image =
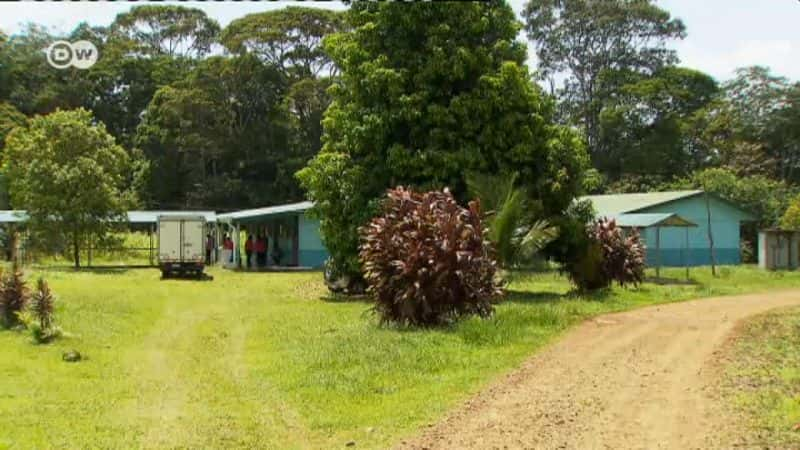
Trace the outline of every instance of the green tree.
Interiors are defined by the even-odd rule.
[[[767,67],[750,67],[737,70],[737,77],[724,85],[725,97],[727,104],[729,145],[733,146],[733,150],[749,149],[758,151],[759,160],[768,163],[763,166],[771,171],[763,174],[791,183],[800,181],[800,83],[791,83],[785,78],[773,75]],[[745,152],[740,151],[733,154],[737,157],[748,156]]]
[[[175,5],[144,5],[134,7],[129,11],[118,15],[111,26],[112,38],[130,43],[130,49],[145,55],[160,55],[194,57],[201,57],[209,53],[220,31],[219,24],[199,9]]]
[[[525,65],[526,49],[516,38],[519,26],[510,7],[502,2],[479,3],[353,4],[350,11],[353,31],[328,37],[324,47],[342,73],[330,90],[334,101],[325,113],[323,147],[319,156],[297,174],[321,218],[321,231],[337,271],[359,277],[356,232],[374,214],[377,199],[390,187],[408,185],[424,191],[448,187],[462,203],[467,197],[464,173],[470,171],[485,173],[519,172],[519,185],[542,204],[544,216],[556,214],[568,205],[580,187],[587,159],[579,138],[569,129],[553,125],[553,104],[530,79]]]
[[[221,34],[220,41],[229,51],[240,54],[248,52],[256,55],[266,63],[280,68],[287,78],[295,80],[331,76],[335,67],[321,45],[324,37],[342,30],[344,23],[344,13],[322,9],[291,6],[277,10],[252,14],[232,21]]]
[[[788,207],[780,220],[780,228],[787,230],[800,230],[800,195],[791,200]]]
[[[653,0],[529,0],[523,12],[527,34],[536,48],[540,75],[548,79],[564,73],[567,77],[561,95],[569,117],[584,128],[592,157],[600,151],[600,118],[603,102],[599,95],[601,90],[601,75],[608,70],[622,70],[650,74],[677,61],[676,53],[665,46],[672,39],[681,39],[686,35],[682,21],[672,18],[668,12],[655,5]]]
[[[81,109],[72,111],[57,111],[46,116],[38,116],[29,120],[26,126],[17,128],[8,136],[2,163],[2,174],[8,180],[12,207],[27,210],[30,218],[27,224],[33,236],[45,237],[49,245],[59,241],[69,243],[76,267],[80,266],[80,247],[90,239],[95,242],[105,239],[123,213],[136,204],[135,183],[136,165],[128,153],[115,143],[102,124],[95,124],[90,112]]]
[[[667,179],[688,174],[702,164],[707,156],[699,149],[692,145],[691,133],[696,114],[713,100],[718,92],[717,82],[706,74],[690,69],[675,67],[666,67],[651,75],[629,72],[610,71],[603,74],[601,85],[606,99],[600,117],[600,140],[597,146],[603,150],[594,155],[595,166],[611,180],[615,181],[626,175],[657,176]]]

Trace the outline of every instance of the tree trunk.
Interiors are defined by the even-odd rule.
[[[80,256],[79,252],[80,252],[78,235],[76,232],[73,236],[73,242],[74,262],[74,266],[76,269],[80,268]]]
[[[714,242],[712,230],[712,222],[710,204],[709,196],[707,192],[705,192],[705,200],[707,212],[708,228],[708,232],[709,246],[711,262],[712,272],[712,276],[716,277],[716,262],[714,246]]]

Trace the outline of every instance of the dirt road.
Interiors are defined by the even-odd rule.
[[[717,448],[731,446],[722,431],[727,424],[714,393],[716,371],[715,356],[724,345],[738,321],[771,309],[800,304],[800,290],[710,299],[666,305],[606,316],[586,322],[452,413],[443,421],[430,427],[421,437],[401,443],[401,448],[459,449],[466,448],[489,448],[668,449]]]

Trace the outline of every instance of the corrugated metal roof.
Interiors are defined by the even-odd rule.
[[[0,210],[0,223],[12,223],[23,222],[28,219],[27,213],[24,211],[4,210]]]
[[[647,193],[621,194],[590,196],[581,197],[580,200],[587,200],[591,201],[598,217],[619,215],[625,213],[631,213],[643,209],[681,199],[695,196],[704,193],[700,190],[686,191],[661,192]]]
[[[646,228],[658,226],[665,227],[698,227],[696,224],[676,214],[663,213],[645,214],[635,214],[624,214],[613,216],[608,216],[609,219],[614,219],[618,226],[626,228]]]
[[[211,211],[127,211],[128,223],[135,223],[139,224],[144,223],[157,223],[158,217],[163,215],[172,216],[201,215],[205,217],[207,222],[216,222],[216,213]],[[27,221],[28,217],[26,211],[20,210],[0,210],[0,223],[15,223]]]
[[[129,211],[127,214],[129,223],[157,223],[158,217],[161,216],[204,216],[207,222],[216,222],[217,216],[215,212],[211,211]]]
[[[313,207],[313,202],[307,201],[303,202],[256,209],[245,210],[223,214],[219,214],[217,217],[219,221],[232,221],[264,218],[284,214],[305,212]]]

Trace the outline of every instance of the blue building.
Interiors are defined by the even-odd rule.
[[[709,211],[716,263],[722,265],[736,265],[741,263],[740,250],[740,231],[742,222],[754,220],[754,216],[749,212],[712,194],[696,190],[687,191],[589,196],[580,199],[592,201],[597,217],[615,218],[620,225],[638,229],[647,245],[647,263],[652,266],[657,265],[671,267],[711,265],[711,256],[708,232],[709,222]]]
[[[313,205],[312,201],[298,203],[246,210],[217,215],[218,222],[231,228],[232,235],[240,237],[235,242],[236,265],[240,265],[242,248],[247,235],[251,234],[255,235],[263,230],[269,237],[269,249],[280,248],[283,256],[279,265],[287,267],[321,268],[329,255],[321,240],[319,229],[319,221],[311,217],[307,214]]]

